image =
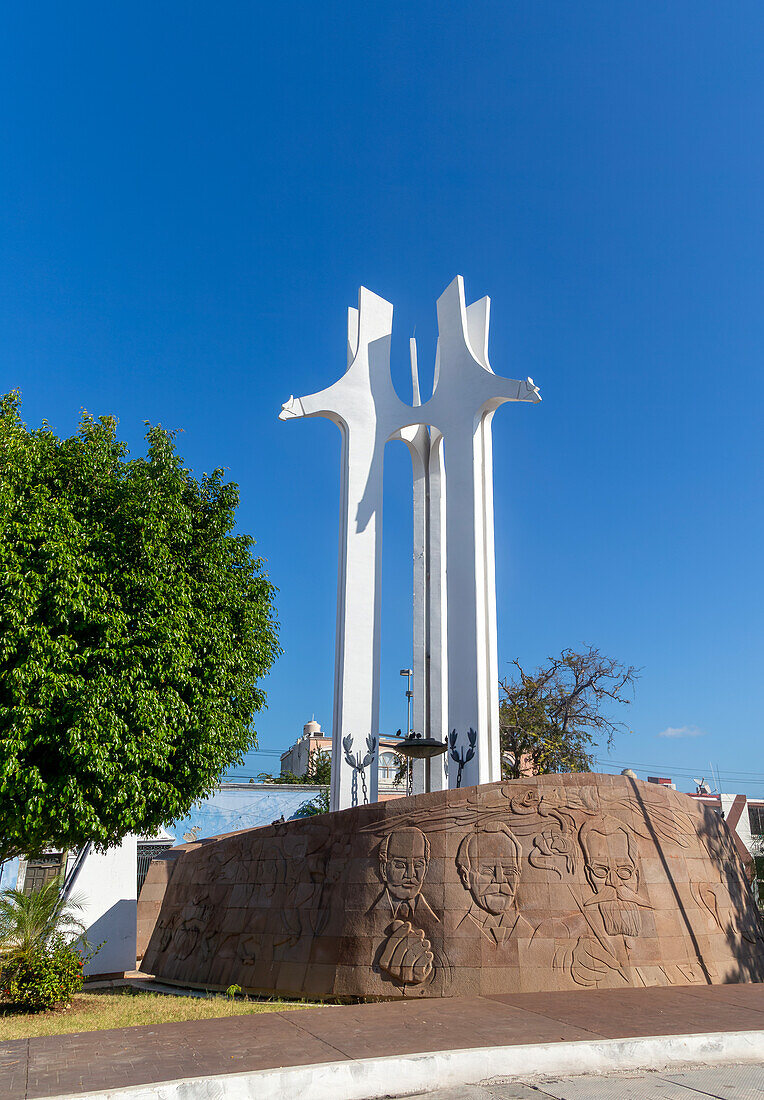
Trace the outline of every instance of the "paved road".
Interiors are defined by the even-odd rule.
[[[584,1076],[555,1079],[529,1079],[523,1082],[502,1083],[496,1080],[473,1086],[462,1086],[409,1096],[406,1100],[710,1100],[764,1100],[764,1062],[755,1065],[735,1066],[698,1067],[681,1072],[632,1072],[610,1076]]]

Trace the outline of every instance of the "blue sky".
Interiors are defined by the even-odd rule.
[[[312,714],[330,729],[335,615],[339,436],[329,422],[280,423],[276,416],[285,398],[323,388],[343,370],[345,311],[362,283],[394,302],[394,380],[407,397],[407,340],[416,325],[421,367],[433,361],[436,298],[456,273],[464,274],[469,298],[492,295],[491,362],[498,373],[537,380],[542,406],[504,406],[494,420],[500,668],[516,657],[530,667],[564,647],[591,643],[644,671],[607,770],[636,762],[639,774],[698,775],[718,766],[723,788],[764,795],[761,745],[764,523],[761,498],[763,374],[764,15],[758,3],[352,3],[133,3],[8,6],[0,39],[0,348],[3,389],[21,386],[28,423],[47,417],[61,434],[74,431],[80,408],[119,415],[122,437],[140,454],[144,419],[182,430],[180,449],[196,473],[224,465],[241,487],[240,528],[255,535],[277,586],[283,655],[268,682],[269,708],[257,723],[262,750],[285,748]],[[386,460],[382,729],[393,731],[406,722],[400,669],[410,662],[410,477],[407,451],[394,443]],[[275,756],[249,758],[246,773],[275,765]]]

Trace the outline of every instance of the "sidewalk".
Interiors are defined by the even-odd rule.
[[[598,1072],[605,1068],[652,1067],[707,1061],[751,1061],[764,1059],[764,984],[543,993],[391,1002],[319,1008],[32,1039],[0,1043],[0,1095],[5,1100],[29,1100],[125,1090],[124,1097],[187,1098],[196,1096],[333,1098],[391,1096],[511,1075],[511,1066],[517,1063],[519,1072]]]

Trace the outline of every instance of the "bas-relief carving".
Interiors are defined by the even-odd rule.
[[[652,908],[650,901],[639,893],[639,874],[637,866],[633,833],[623,822],[612,816],[588,819],[580,828],[578,840],[583,857],[584,875],[592,895],[580,898],[574,888],[569,888],[580,912],[554,922],[555,940],[560,939],[561,928],[567,929],[571,942],[558,948],[553,965],[566,970],[577,985],[596,986],[617,976],[625,983],[629,981],[626,969],[631,951],[631,940],[641,935],[643,928],[643,910]]]
[[[522,849],[509,827],[502,822],[491,821],[467,834],[460,843],[456,858],[456,864],[460,879],[471,898],[469,907],[457,926],[459,930],[469,922],[494,944],[501,945],[512,935],[519,937],[532,932],[531,926],[516,909],[515,898],[521,869]]]
[[[209,895],[203,891],[194,893],[186,905],[166,924],[161,926],[161,942],[165,951],[172,941],[173,955],[180,961],[185,960],[197,949],[202,935],[207,929],[212,910]]]
[[[745,905],[745,898],[749,891],[743,865],[734,841],[719,815],[709,811],[703,835],[703,839],[714,871],[713,882],[690,883],[692,895],[709,915],[714,924],[731,943],[738,937],[751,947],[761,947],[764,943],[764,929],[757,913]]]
[[[564,869],[567,874],[572,874],[575,868],[574,844],[572,839],[561,827],[552,825],[544,829],[533,838],[533,847],[529,855],[529,863],[534,867],[551,871],[559,877],[563,878],[563,872],[559,865],[561,859],[564,864]]]
[[[384,836],[378,847],[378,869],[383,888],[368,912],[380,915],[385,924],[384,938],[377,952],[378,969],[403,987],[424,983],[434,975],[436,956],[430,937],[440,921],[422,892],[430,856],[430,844],[425,834],[417,827],[404,827]],[[441,956],[440,965],[447,965]]]
[[[155,934],[155,973],[172,969],[175,980],[203,972],[206,983],[278,989],[286,974],[301,974],[302,987],[281,990],[383,996],[432,996],[474,992],[482,967],[489,967],[494,991],[521,989],[668,984],[764,978],[764,946],[760,924],[724,823],[682,806],[683,796],[647,790],[646,785],[587,776],[500,784],[421,796],[382,810],[374,805],[309,822],[291,823],[219,841],[221,852],[208,852],[198,872],[228,879],[230,905],[241,908],[242,927],[234,926],[198,877],[170,891]],[[322,986],[311,985],[313,964],[319,961]],[[235,859],[223,849],[235,844]]]
[[[421,892],[430,856],[430,844],[425,834],[419,828],[411,827],[397,830],[383,838],[378,850],[379,873],[384,886],[373,907],[388,911],[394,919],[439,920]]]
[[[607,936],[635,937],[640,935],[642,926],[642,909],[653,907],[639,892],[639,875],[633,850],[634,844],[632,833],[623,823],[611,816],[585,822],[578,836],[584,856],[585,875],[594,896],[584,904],[588,907],[597,906]]]
[[[656,966],[632,964],[633,943],[643,932],[643,913],[654,908],[641,889],[636,852],[638,840],[654,837],[686,850],[693,817],[687,812],[670,809],[645,792],[626,794],[574,788],[569,799],[561,789],[541,794],[535,785],[518,794],[500,787],[501,802],[477,798],[465,803],[449,816],[474,820],[473,830],[462,839],[455,862],[460,879],[471,898],[455,929],[471,924],[498,947],[512,937],[530,941],[525,958],[532,964],[550,940],[556,944],[551,966],[564,971],[575,984],[589,986],[604,984],[645,984],[704,981],[707,970],[699,962]],[[553,873],[558,880],[570,879],[580,861],[586,883],[566,883],[574,908],[535,923],[515,907],[521,871],[521,845],[513,831],[530,834],[529,866]],[[432,828],[437,831],[446,822],[429,817]],[[478,856],[478,836],[484,839]],[[416,813],[416,819],[424,822],[424,814]]]
[[[391,924],[379,955],[379,968],[404,987],[408,985],[417,985],[426,981],[433,972],[434,955],[431,949],[430,941],[425,938],[424,931],[413,926],[410,922],[396,919]]]

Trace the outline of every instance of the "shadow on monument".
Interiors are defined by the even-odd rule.
[[[661,985],[697,985],[764,980],[764,934],[738,853],[724,820],[682,794],[615,776],[583,774],[545,776],[420,795],[211,839],[150,870],[143,893],[156,914],[144,969],[173,982],[224,989],[232,982],[253,993],[330,998],[384,999]]]
[[[709,807],[704,807],[705,817],[698,834],[719,871],[719,882],[695,884],[694,894],[724,936],[729,953],[735,961],[720,977],[721,983],[764,982],[764,919],[758,909],[753,894],[749,872],[738,850],[732,833],[721,814]],[[725,907],[724,898],[730,898],[732,907]]]

